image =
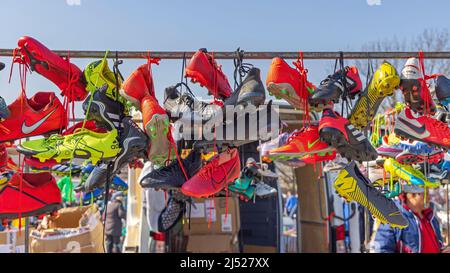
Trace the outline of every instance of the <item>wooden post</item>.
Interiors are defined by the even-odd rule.
[[[318,163],[316,166],[316,171],[314,171],[314,166],[310,165],[296,169],[295,173],[296,175],[297,190],[299,199],[298,204],[299,215],[298,216],[299,222],[297,223],[299,226],[300,234],[298,234],[300,241],[300,253],[328,253],[327,236],[327,223],[321,218],[327,214],[326,209],[327,208],[324,184],[322,180],[318,180],[318,172],[320,167]]]

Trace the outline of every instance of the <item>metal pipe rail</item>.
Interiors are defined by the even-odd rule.
[[[145,59],[150,54],[152,58],[169,59],[176,59],[191,58],[195,52],[191,51],[184,52],[180,51],[117,51],[119,59]],[[411,57],[418,56],[418,52],[366,52],[357,51],[353,52],[342,52],[344,59],[405,59]],[[275,57],[278,57],[286,59],[298,59],[299,52],[244,52],[244,59],[271,59]],[[64,50],[52,50],[60,56],[67,56],[70,51],[70,58],[103,58],[106,51]],[[303,52],[303,59],[324,60],[336,59],[340,57],[341,52],[338,51],[334,52]],[[450,59],[450,51],[443,51],[441,52],[424,52],[424,57],[428,59]],[[216,59],[234,59],[236,56],[236,52],[211,51]],[[13,49],[0,49],[0,56],[5,57],[13,57]],[[116,52],[111,50],[107,58],[115,58]]]

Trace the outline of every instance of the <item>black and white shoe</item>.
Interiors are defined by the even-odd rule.
[[[94,120],[99,128],[103,128],[109,131],[116,129],[120,129],[121,122],[124,117],[124,106],[122,103],[115,101],[111,99],[106,95],[106,91],[108,87],[106,83],[105,85],[95,91],[93,95],[87,97],[82,106],[85,114],[88,120]]]
[[[125,165],[138,158],[147,158],[147,149],[149,145],[149,140],[147,136],[130,117],[125,117],[123,120],[124,129],[120,137],[119,141],[122,147],[121,150],[114,161],[111,170],[109,183],[113,178]],[[96,166],[89,176],[84,184],[84,191],[92,191],[93,189],[103,187],[107,181],[107,170],[108,164],[103,163],[98,166]]]

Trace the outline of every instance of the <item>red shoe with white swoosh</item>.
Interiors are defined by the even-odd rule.
[[[53,92],[38,92],[32,97],[28,99],[24,92],[10,105],[8,107],[11,113],[9,118],[1,122],[0,123],[0,142],[7,142],[29,137],[58,132],[62,129],[66,128],[68,124],[67,115],[64,108],[59,100]]]

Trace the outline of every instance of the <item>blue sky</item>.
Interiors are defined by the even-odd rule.
[[[405,0],[381,0],[381,5],[368,5],[367,0],[328,1],[322,0],[298,1],[240,0],[219,1],[205,0],[192,1],[96,0],[2,0],[1,10],[2,28],[0,39],[0,48],[14,48],[19,36],[28,35],[39,40],[52,49],[91,50],[136,50],[193,51],[202,47],[217,51],[231,51],[239,47],[247,51],[323,51],[360,50],[362,45],[368,42],[391,37],[408,38],[421,32],[426,28],[444,28],[449,26],[450,1],[440,0],[431,1]],[[171,61],[163,60],[160,66],[154,68],[154,79],[158,98],[162,99],[164,88],[179,81],[181,70],[181,61]],[[307,61],[306,65],[310,72],[310,79],[316,84],[329,73],[334,61]],[[19,89],[17,70],[12,84],[7,84],[8,72],[2,71],[0,75],[0,93],[9,103],[17,97]],[[28,94],[32,95],[39,90],[51,90],[60,93],[55,86],[37,74],[28,77]],[[125,60],[122,71],[125,76],[145,60]],[[232,82],[232,68],[231,61],[219,61],[223,66],[224,71]],[[261,69],[264,78],[271,60],[252,62]],[[91,60],[74,59],[73,62],[83,69]],[[204,90],[195,87],[195,92],[201,96],[205,94]],[[0,58],[0,60],[10,66],[10,58]],[[80,5],[71,5],[67,3],[81,1]]]

